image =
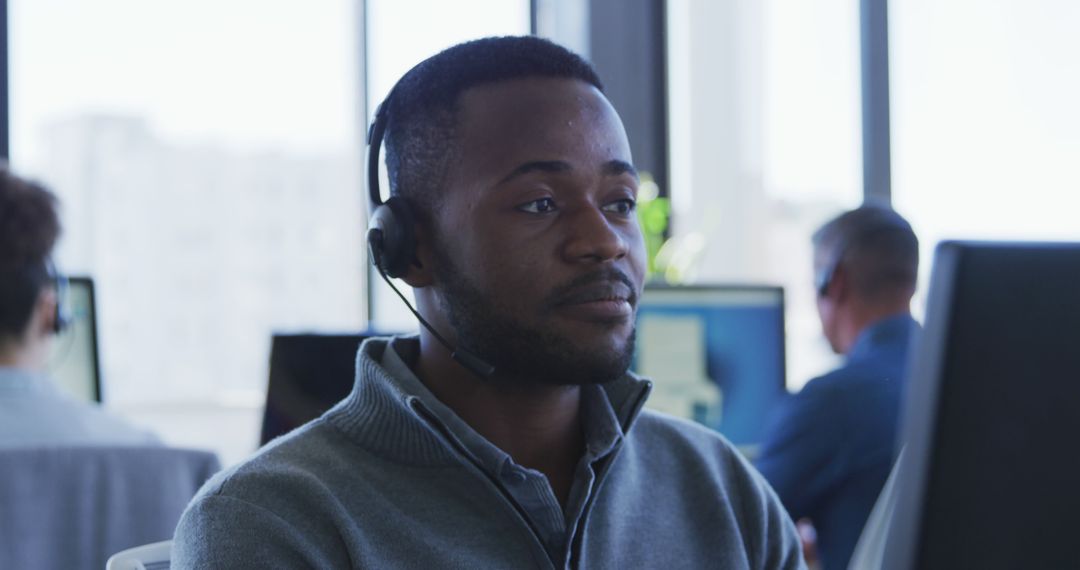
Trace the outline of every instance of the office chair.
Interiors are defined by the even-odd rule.
[[[109,555],[137,545],[170,539],[185,507],[205,481],[221,467],[217,457],[211,452],[154,447],[88,447],[17,448],[0,451],[0,568],[55,568],[99,570],[106,564]]]
[[[170,554],[172,543],[171,539],[128,549],[115,554],[109,558],[106,564],[106,570],[168,570],[170,566]]]

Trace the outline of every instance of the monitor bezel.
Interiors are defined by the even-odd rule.
[[[930,456],[937,427],[941,380],[946,354],[946,343],[952,323],[956,282],[966,245],[958,242],[943,242],[936,247],[928,292],[923,330],[908,358],[908,384],[901,406],[902,412],[896,452],[904,454],[903,462],[898,465],[897,500],[886,543],[883,570],[912,568],[916,558],[925,498],[925,488],[932,461]]]
[[[903,399],[897,453],[903,452],[903,458],[897,465],[896,507],[888,526],[882,569],[887,570],[908,570],[916,567],[922,553],[923,525],[927,504],[926,491],[935,462],[935,452],[941,418],[942,379],[947,356],[947,343],[953,325],[957,282],[969,252],[985,249],[1011,249],[1076,247],[1074,243],[1021,241],[1010,242],[965,240],[946,240],[936,246],[928,294],[923,331],[909,356],[907,390]]]
[[[67,276],[69,287],[76,286],[85,287],[88,294],[89,304],[87,317],[89,330],[91,331],[91,342],[93,381],[93,393],[94,401],[100,404],[103,400],[99,345],[99,333],[97,325],[97,305],[96,292],[93,278],[85,275]]]

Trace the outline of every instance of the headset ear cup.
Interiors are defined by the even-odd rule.
[[[402,277],[406,274],[416,255],[416,242],[413,216],[407,202],[398,196],[392,196],[383,204],[375,208],[369,226],[369,245],[372,251],[373,260],[381,271],[394,278]],[[375,229],[379,232],[381,238],[373,238]]]
[[[55,293],[56,297],[55,310],[53,325],[53,330],[58,335],[68,328],[72,321],[72,317],[68,309],[67,302],[69,283],[66,277],[56,274],[55,279]]]

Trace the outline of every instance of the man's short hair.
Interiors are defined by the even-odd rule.
[[[25,331],[41,289],[52,279],[49,261],[51,252],[60,234],[60,225],[56,209],[57,202],[55,196],[41,185],[15,176],[4,166],[0,165],[0,342],[19,336]]]
[[[550,41],[532,35],[484,38],[456,45],[425,60],[406,73],[396,85],[385,103],[388,119],[385,137],[385,152],[391,192],[404,198],[423,219],[437,206],[441,197],[439,193],[455,151],[457,105],[462,92],[477,86],[530,77],[541,77],[575,79],[588,83],[603,91],[603,86],[592,66],[578,55]]]
[[[812,238],[815,250],[825,256],[827,265],[823,268],[826,281],[839,265],[843,265],[853,284],[856,293],[866,300],[873,301],[897,295],[910,296],[914,291],[918,274],[919,252],[918,240],[909,222],[889,207],[867,205],[844,213],[828,222],[817,231]]]

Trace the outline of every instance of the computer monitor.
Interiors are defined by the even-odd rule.
[[[260,440],[264,444],[320,416],[349,394],[354,384],[356,355],[360,344],[368,335],[346,334],[331,335],[317,334],[275,334],[272,340],[268,389]]]
[[[885,547],[885,568],[893,569],[983,568],[1080,568],[1080,549],[1076,548],[1080,492],[1077,482],[1080,464],[1075,442],[1080,431],[1080,244],[944,243],[936,250],[923,335],[914,346],[901,431],[906,448],[897,481],[897,504]]]
[[[773,286],[716,286],[647,286],[638,308],[635,371],[654,380],[654,388],[646,406],[702,423],[719,431],[751,455],[761,441],[766,420],[771,410],[786,393],[784,311],[784,289]]]
[[[80,400],[91,402],[100,402],[102,398],[98,349],[94,284],[90,277],[69,277],[67,286],[60,293],[71,321],[68,327],[53,340],[50,357],[47,364],[49,375],[61,390]]]

